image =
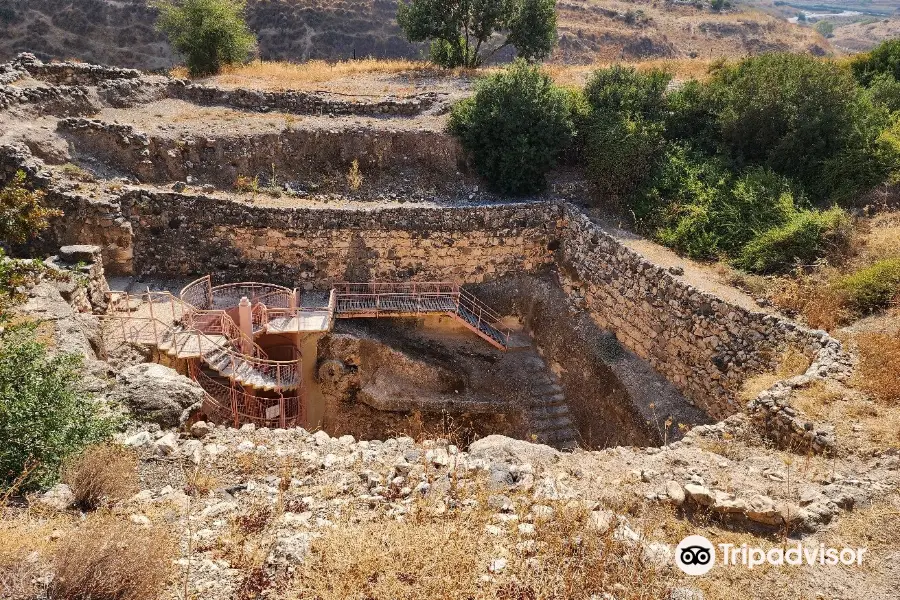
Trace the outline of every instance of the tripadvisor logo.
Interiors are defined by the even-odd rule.
[[[715,565],[715,549],[712,543],[705,537],[698,535],[692,535],[683,539],[676,548],[675,555],[675,560],[678,567],[684,572],[689,575],[704,575]]]
[[[764,564],[775,566],[826,565],[861,566],[867,548],[828,548],[823,544],[812,546],[804,546],[798,541],[795,545],[765,549],[746,545],[718,544],[718,551],[721,566],[743,566],[749,570]],[[716,562],[717,549],[707,538],[697,535],[692,535],[683,539],[676,548],[675,557],[676,565],[687,575],[703,575],[710,571]]]

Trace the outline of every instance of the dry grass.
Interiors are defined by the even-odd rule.
[[[84,509],[95,509],[104,504],[127,498],[138,491],[138,459],[134,452],[118,446],[108,445],[91,446],[65,466],[63,473],[63,481],[70,486],[75,496],[76,503]]]
[[[342,78],[376,74],[421,73],[435,71],[434,65],[424,61],[398,60],[360,59],[362,60],[330,62],[321,60],[315,60],[299,63],[284,61],[254,61],[245,65],[228,67],[212,79],[216,85],[250,87],[269,90],[302,89],[317,84]],[[187,78],[187,70],[182,66],[171,71],[172,77]]]
[[[892,335],[873,333],[867,333],[854,336],[860,355],[860,362],[855,383],[857,387],[870,394],[882,404],[900,407],[900,333]]]
[[[819,267],[811,273],[799,271],[789,277],[779,278],[770,283],[769,295],[776,306],[793,314],[801,315],[809,326],[830,331],[852,322],[858,316],[853,310],[848,292],[838,285],[847,275],[858,272],[879,262],[900,256],[900,213],[895,211],[882,213],[870,219],[861,221],[857,227],[847,256],[836,258],[837,262]]]
[[[560,85],[575,87],[583,86],[592,72],[598,69],[607,68],[615,64],[621,64],[635,67],[638,71],[645,72],[656,69],[666,71],[672,74],[673,78],[680,81],[694,79],[703,81],[710,77],[710,68],[715,62],[711,60],[697,59],[667,59],[662,58],[630,62],[614,61],[604,61],[583,65],[547,64],[546,68],[553,79]]]
[[[7,600],[32,600],[41,596],[43,586],[35,580],[49,572],[49,557],[53,554],[52,531],[61,524],[56,520],[35,520],[24,514],[0,519],[0,598]]]
[[[811,364],[811,359],[791,346],[782,355],[778,365],[773,371],[748,378],[742,385],[737,396],[746,403],[755,398],[762,392],[770,388],[778,381],[803,374]]]
[[[108,515],[93,517],[62,540],[57,551],[54,566],[55,576],[50,587],[50,598],[64,600],[151,600],[160,596],[169,578],[174,546],[166,531],[144,528]]]
[[[811,327],[830,331],[852,320],[852,312],[848,306],[846,295],[822,279],[802,275],[791,279],[785,279],[778,284],[773,294],[772,299],[777,306],[794,314],[802,315],[807,324]]]
[[[621,599],[661,598],[671,582],[668,572],[653,565],[642,552],[616,538],[610,530],[600,530],[591,523],[588,512],[580,506],[556,506],[553,520],[536,521],[533,536],[519,537],[520,543],[511,543],[504,533],[516,530],[516,524],[493,523],[505,532],[493,536],[485,530],[491,522],[491,511],[479,508],[460,512],[450,511],[440,515],[420,510],[402,522],[377,522],[335,528],[313,542],[309,558],[299,572],[293,586],[294,598],[342,599],[497,598],[523,599],[584,598],[610,593]],[[498,558],[506,561],[505,568],[498,569]]]

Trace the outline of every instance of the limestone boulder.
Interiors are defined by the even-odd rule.
[[[560,452],[549,446],[515,439],[499,435],[490,435],[472,443],[468,450],[471,457],[488,461],[511,464],[546,464],[558,461],[561,456]]]
[[[111,400],[118,402],[129,409],[135,417],[142,420],[156,423],[165,428],[176,427],[185,421],[191,410],[200,406],[204,396],[203,390],[197,383],[168,367],[153,363],[145,363],[126,368],[117,376],[117,385],[110,395]]]

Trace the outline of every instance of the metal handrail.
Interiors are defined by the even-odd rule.
[[[225,353],[231,362],[233,372],[237,377],[237,366],[243,363],[248,364],[256,371],[269,376],[275,381],[277,389],[299,385],[302,371],[299,354],[294,360],[278,361],[270,359],[262,348],[251,338],[244,333],[224,310],[201,310],[191,307],[185,302],[183,308],[182,323],[186,329],[184,339],[189,340],[192,335],[197,335],[197,352],[208,362],[212,362],[209,357],[211,350],[204,350],[204,340],[208,347]],[[135,338],[152,331],[152,339],[141,338],[141,342],[159,345],[165,332],[171,330],[172,325],[154,317],[140,317],[132,315],[105,315],[106,317],[122,320],[122,330],[124,339]],[[177,300],[169,292],[148,292],[145,296],[150,303],[152,316],[153,295],[160,296],[173,303]],[[125,322],[141,322],[145,325],[130,336],[125,328]],[[226,341],[226,347],[212,339],[209,335],[222,335]],[[171,332],[175,344],[176,333]],[[176,347],[176,353],[184,349]],[[175,313],[173,304],[173,323]],[[126,294],[126,300],[130,297]]]
[[[282,428],[303,423],[303,413],[302,392],[298,390],[297,394],[272,398],[261,397],[232,386],[227,386],[213,379],[192,363],[190,367],[191,376],[200,385],[204,392],[204,411],[207,415],[232,420],[235,427],[243,423],[254,423],[260,426],[276,424]],[[277,405],[277,417],[269,417],[265,414]],[[218,415],[210,415],[213,411]]]

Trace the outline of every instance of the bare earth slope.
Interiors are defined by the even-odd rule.
[[[561,0],[558,5],[560,44],[553,58],[554,62],[585,63],[625,58],[738,56],[772,50],[827,52],[829,44],[808,28],[801,28],[763,13],[743,10],[714,13],[706,8],[640,0],[633,2],[582,0]],[[75,59],[147,69],[165,69],[178,62],[161,35],[153,29],[154,13],[144,0],[0,0],[0,60],[10,59],[19,52],[30,51],[45,59]],[[380,58],[419,58],[424,46],[406,42],[396,24],[396,0],[285,0],[273,1],[249,0],[247,17],[252,29],[258,33],[260,57],[266,60],[341,59],[369,56]]]

